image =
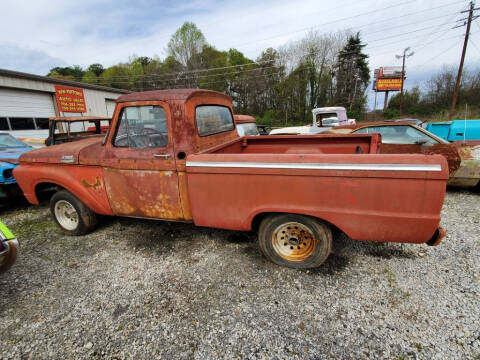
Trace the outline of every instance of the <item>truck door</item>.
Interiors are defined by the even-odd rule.
[[[168,105],[157,102],[142,102],[140,106],[139,102],[120,104],[118,120],[115,127],[111,142],[107,144],[107,154],[104,169],[105,184],[111,207],[115,215],[176,220],[183,220],[183,215],[179,194],[178,179],[173,152],[173,146],[169,119],[170,115]]]

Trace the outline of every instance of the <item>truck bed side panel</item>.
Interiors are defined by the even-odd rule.
[[[266,161],[266,157],[241,155],[241,160],[232,155],[211,155],[203,154],[190,156],[187,163],[189,194],[193,218],[196,225],[239,230],[250,230],[253,218],[260,213],[283,212],[310,215],[325,220],[338,227],[353,239],[364,240],[421,243],[428,241],[438,227],[448,174],[448,165],[442,156],[404,155],[277,155]],[[391,170],[380,170],[386,165],[390,165]],[[346,170],[341,167],[350,167],[355,170]]]

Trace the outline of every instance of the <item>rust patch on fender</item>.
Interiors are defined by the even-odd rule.
[[[101,181],[99,176],[97,176],[94,183],[89,183],[86,179],[82,178],[81,181],[82,185],[87,188],[93,188],[95,191],[103,186],[102,181]]]

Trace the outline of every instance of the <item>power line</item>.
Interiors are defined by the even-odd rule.
[[[241,67],[247,67],[259,65],[266,63],[272,63],[272,60],[267,60],[265,61],[251,62],[251,63],[204,69],[202,69],[187,71],[173,72],[157,74],[118,75],[108,78],[111,79],[127,79],[136,78],[138,79],[143,78],[162,77],[170,75],[182,77],[188,75],[211,71],[231,69]],[[380,39],[371,40],[369,43],[384,40],[418,32],[423,31],[430,28],[437,27],[435,24],[434,26],[426,27],[400,34],[394,35]],[[188,79],[192,79],[210,77],[216,77],[231,74],[228,72],[218,74],[200,75],[185,78]],[[251,69],[246,69],[237,70],[236,74],[250,71],[256,71],[269,68],[282,67],[279,65],[275,65],[271,66]],[[370,47],[369,44],[364,45],[370,49],[383,48],[386,46],[395,44],[398,45],[400,41],[396,40],[395,42]],[[435,39],[423,46],[425,47],[439,39]],[[165,80],[176,80],[175,76],[174,78],[163,79]],[[354,52],[345,52],[342,54],[347,55]],[[434,34],[438,32],[433,32],[428,35]],[[374,53],[370,55],[379,55]],[[451,31],[450,27],[447,31]]]
[[[269,40],[288,35],[290,35],[308,30],[312,30],[316,28],[322,27],[327,25],[336,24],[340,22],[357,18],[361,16],[368,15],[387,10],[400,6],[415,2],[418,0],[410,0],[403,2],[399,3],[382,8],[376,9],[371,11],[360,13],[355,15],[342,18],[334,20],[324,23],[304,28],[295,31],[289,32],[284,33],[270,37],[262,39],[251,41],[247,43],[237,44],[232,45],[234,46],[241,46],[248,45]],[[448,6],[462,2],[463,1],[457,1],[434,8],[427,9],[429,11],[438,8]],[[373,23],[368,24],[372,25]]]

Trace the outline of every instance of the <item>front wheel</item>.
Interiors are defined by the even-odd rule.
[[[65,190],[61,190],[53,195],[50,202],[50,209],[54,219],[58,226],[67,234],[77,236],[86,234],[94,229],[98,222],[98,218],[96,214],[87,207],[87,206],[71,193]]]
[[[330,228],[327,224],[320,220],[305,216],[293,214],[277,214],[266,217],[262,222],[260,226],[258,238],[259,246],[264,255],[273,262],[279,265],[295,268],[304,269],[317,267],[324,263],[330,253],[332,244],[332,233]]]

